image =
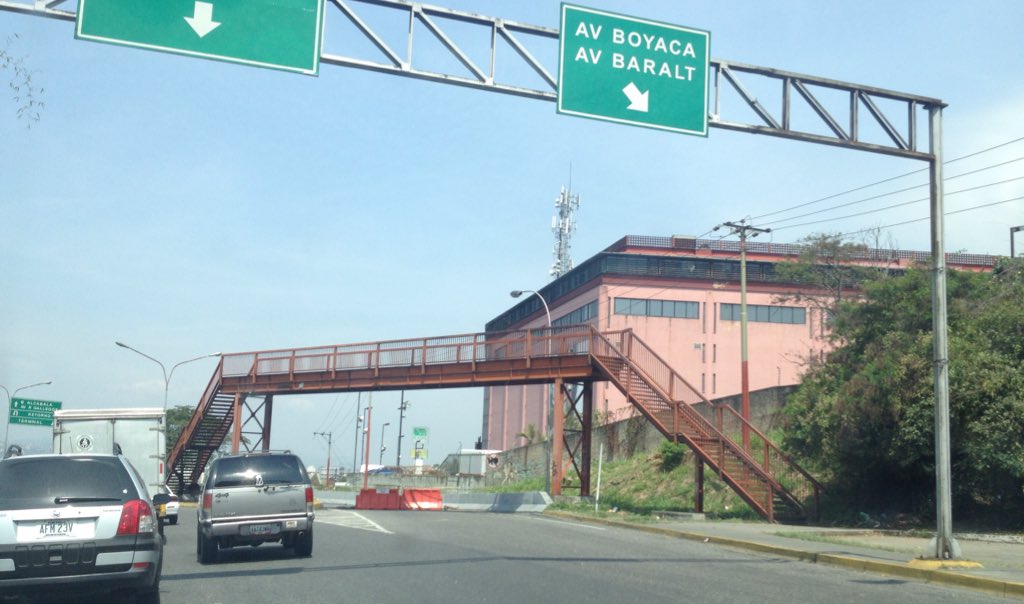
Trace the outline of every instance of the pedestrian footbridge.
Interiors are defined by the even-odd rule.
[[[592,388],[570,386],[608,380],[622,391],[631,404],[670,440],[687,444],[698,460],[695,475],[702,484],[704,467],[709,467],[767,520],[802,521],[815,515],[822,486],[730,407],[712,404],[630,330],[602,333],[587,325],[301,348],[223,354],[195,412],[167,457],[168,482],[178,493],[193,486],[214,451],[230,438],[232,451],[238,452],[243,444],[242,435],[251,436],[249,450],[269,450],[274,397],[295,394],[472,387],[553,383],[564,404],[554,406],[576,417],[582,428],[581,437],[570,443],[564,435],[564,414],[556,413],[553,421],[552,464],[552,495],[560,494],[566,472],[577,473],[580,495],[590,496],[591,438],[593,411]],[[738,431],[745,432],[751,445],[745,449],[739,442]],[[701,512],[703,488],[698,488],[694,507]]]

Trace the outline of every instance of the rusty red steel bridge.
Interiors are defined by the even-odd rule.
[[[232,452],[269,450],[274,398],[282,395],[538,384],[553,384],[564,413],[552,414],[551,494],[558,495],[571,484],[583,496],[591,495],[591,434],[594,416],[591,382],[610,381],[644,417],[671,441],[686,444],[694,453],[697,484],[694,509],[703,512],[704,467],[708,467],[764,518],[770,521],[800,522],[816,516],[823,486],[728,405],[711,403],[630,330],[601,332],[588,325],[570,326],[302,348],[223,354],[194,414],[167,456],[168,484],[179,493],[197,485],[200,474],[214,452],[229,438]],[[567,438],[566,417],[573,417],[580,428],[576,437]],[[741,431],[750,435],[749,449],[739,443]],[[241,435],[254,437],[246,444]],[[577,480],[565,480],[571,472]]]

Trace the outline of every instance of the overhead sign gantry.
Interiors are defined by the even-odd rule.
[[[709,60],[710,81],[708,126],[792,139],[925,161],[929,165],[931,248],[933,268],[932,298],[937,520],[938,531],[934,543],[935,558],[961,558],[959,547],[952,535],[948,346],[943,192],[942,111],[946,104],[938,99],[739,63]],[[556,102],[560,83],[520,38],[561,39],[559,30],[402,0],[329,0],[382,55],[373,60],[321,51],[318,59],[327,63]],[[414,59],[416,24],[422,24],[466,70],[462,72],[443,73],[418,67]],[[358,3],[396,10],[407,33],[405,53],[396,52],[351,6]],[[490,69],[477,65],[443,29],[442,21],[480,26],[490,30]],[[541,79],[548,88],[504,82],[497,72],[499,40],[503,40]],[[0,0],[0,9],[65,20],[76,20],[76,13],[56,8],[68,0]],[[751,94],[740,78],[748,76],[781,84],[775,106],[767,105]],[[812,127],[794,125],[794,99],[799,97],[818,119]],[[849,97],[838,119],[835,110],[819,99],[820,89]],[[730,117],[735,110],[724,102],[730,92],[740,100],[735,106],[751,111],[756,118]],[[918,117],[926,114],[928,149],[919,148]],[[636,90],[627,93],[637,112],[643,105],[641,85],[634,83]],[[252,2],[257,11],[267,8],[268,4]],[[206,8],[200,9],[198,19],[206,22]],[[217,20],[216,0],[209,20]],[[308,0],[322,7],[328,0]],[[193,20],[197,17],[193,1]]]

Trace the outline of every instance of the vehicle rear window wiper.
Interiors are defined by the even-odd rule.
[[[93,497],[75,497],[59,496],[54,499],[54,503],[58,504],[67,503],[107,502],[121,502],[121,498],[117,497],[101,497],[97,496]]]

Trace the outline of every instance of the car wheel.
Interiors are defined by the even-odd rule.
[[[313,531],[311,525],[303,535],[295,537],[293,543],[293,549],[296,555],[302,557],[311,557],[313,546]]]
[[[199,562],[203,564],[209,564],[217,561],[218,551],[218,545],[216,539],[206,537],[203,533],[201,529],[197,529],[197,550]]]

